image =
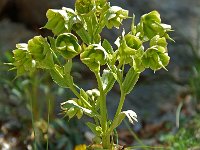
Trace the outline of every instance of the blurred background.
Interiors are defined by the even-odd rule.
[[[135,14],[137,23],[141,15],[153,10],[158,10],[164,23],[171,24],[174,31],[170,35],[176,42],[169,43],[169,53],[171,60],[167,71],[161,70],[155,73],[149,70],[143,72],[137,85],[132,93],[128,95],[123,109],[133,109],[138,115],[139,121],[134,126],[130,125],[125,121],[118,129],[119,139],[119,144],[129,146],[140,145],[159,146],[182,150],[189,149],[200,150],[200,113],[200,0],[110,0],[111,5],[116,5],[129,10],[129,15]],[[83,126],[83,120],[70,120],[70,122],[60,114],[60,103],[73,96],[71,93],[65,89],[60,88],[54,84],[48,74],[41,72],[37,72],[33,78],[29,78],[21,77],[15,80],[16,71],[8,71],[9,67],[3,63],[12,61],[12,51],[15,47],[15,43],[26,42],[35,35],[41,35],[45,36],[51,34],[46,30],[38,28],[44,26],[47,20],[45,15],[48,8],[58,9],[62,7],[67,7],[74,8],[74,0],[0,0],[0,130],[0,149],[5,150],[14,150],[31,149],[34,142],[33,132],[37,133],[35,138],[38,149],[41,150],[46,148],[47,138],[49,141],[49,149],[56,150],[73,150],[76,145],[86,143],[90,143],[92,135],[87,128]],[[74,65],[73,72],[80,86],[87,88],[95,85],[94,77],[90,74],[86,68],[77,61]],[[118,104],[119,91],[117,85],[112,92],[108,95],[108,104],[109,110],[115,110]],[[113,43],[120,34],[122,30],[113,29],[111,32],[105,29],[102,36]],[[123,27],[127,30],[129,29],[131,20],[123,21]],[[110,111],[108,116],[113,117],[115,112]]]

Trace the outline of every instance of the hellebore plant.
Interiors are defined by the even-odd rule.
[[[130,93],[138,80],[140,75],[145,69],[149,68],[156,71],[167,66],[170,60],[167,49],[167,39],[172,40],[168,35],[168,31],[172,31],[170,25],[161,23],[160,15],[156,10],[142,16],[139,23],[135,26],[134,17],[128,17],[128,11],[116,6],[110,6],[110,3],[105,0],[76,0],[75,5],[75,10],[63,7],[62,9],[49,9],[47,12],[48,23],[43,27],[50,30],[54,33],[54,37],[48,37],[36,36],[29,40],[27,44],[22,43],[16,45],[16,49],[13,51],[14,55],[14,61],[12,64],[17,71],[17,77],[27,73],[31,74],[37,69],[42,69],[50,73],[53,81],[63,88],[68,88],[73,92],[76,97],[69,100],[61,104],[61,108],[64,114],[71,118],[76,116],[79,120],[84,114],[94,119],[94,122],[87,122],[86,124],[91,130],[95,134],[94,143],[102,145],[102,149],[114,149],[113,133],[115,128],[119,126],[124,118],[127,117],[131,123],[138,120],[135,112],[131,110],[123,111],[122,110],[126,95]],[[98,88],[85,91],[84,89],[78,87],[74,82],[71,73],[73,58],[80,55],[80,60],[93,72],[97,80]],[[117,39],[115,43],[118,48],[114,50],[108,40],[101,38],[100,34],[105,27],[111,29],[114,27],[118,29],[122,24],[122,20],[132,18],[131,31],[127,33],[123,30],[122,34]],[[112,120],[108,119],[108,115],[106,103],[106,96],[116,82],[119,84],[121,95],[115,115]]]

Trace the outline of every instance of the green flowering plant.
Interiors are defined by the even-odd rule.
[[[111,140],[113,135],[114,129],[118,127],[126,116],[132,124],[137,120],[137,115],[133,110],[122,111],[126,96],[131,92],[138,80],[140,75],[145,69],[149,68],[156,71],[162,68],[166,69],[170,59],[167,48],[167,39],[172,40],[167,33],[171,31],[171,25],[162,24],[160,16],[156,10],[142,16],[139,23],[135,26],[134,15],[131,17],[128,16],[128,11],[118,6],[110,6],[110,3],[105,0],[76,0],[75,6],[75,10],[63,7],[62,9],[49,9],[47,12],[48,23],[43,27],[50,30],[54,33],[54,37],[47,37],[37,36],[27,42],[29,44],[17,44],[17,49],[13,51],[14,55],[13,69],[17,69],[17,77],[26,74],[30,74],[37,69],[43,69],[50,73],[52,78],[55,83],[64,88],[68,88],[74,93],[75,97],[61,104],[61,108],[64,114],[70,118],[77,117],[79,120],[84,114],[94,119],[94,122],[87,122],[86,124],[91,130],[95,134],[94,143],[101,144],[103,149],[114,149],[114,141]],[[74,58],[79,56],[81,61],[93,72],[96,78],[98,87],[87,91],[75,84],[71,72],[73,65]],[[105,26],[109,29],[114,28],[119,28],[122,24],[122,20],[132,18],[131,30],[127,33],[125,29],[115,42],[118,48],[114,50],[108,40],[102,38],[100,34]],[[121,93],[119,104],[113,119],[109,119],[107,110],[106,99],[107,95],[114,85],[116,81],[119,85]]]

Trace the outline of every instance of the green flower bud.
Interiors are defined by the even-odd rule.
[[[35,60],[32,60],[32,56],[31,55],[28,51],[28,45],[26,44],[18,44],[17,43],[16,48],[18,48],[13,51],[14,57],[14,62],[11,64],[15,67],[12,69],[17,69],[17,76],[20,76],[28,72],[33,72],[35,70],[36,64]]]
[[[76,0],[75,7],[77,13],[80,14],[88,14],[91,10],[95,8],[95,0]]]
[[[164,48],[160,46],[154,46],[152,47],[148,49],[147,49],[143,57],[143,64],[146,68],[150,68],[155,71],[158,70],[162,68],[166,69],[165,66],[167,66],[169,62],[170,58],[168,55],[168,53],[166,53],[165,48]]]
[[[93,90],[87,90],[86,92],[92,101],[96,101],[97,99],[100,95],[100,94],[99,90],[95,89],[91,89]]]
[[[84,50],[80,55],[80,57],[83,63],[87,65],[92,71],[99,70],[101,65],[105,65],[106,63],[107,57],[107,53],[106,51],[101,45],[97,44],[94,44],[90,45],[86,48]]]
[[[73,34],[69,33],[66,33],[59,35],[56,40],[56,44],[55,44],[58,51],[65,59],[70,59],[74,57],[80,53],[81,51],[81,47],[78,43],[78,39]]]
[[[32,56],[32,58],[36,61],[37,65],[38,68],[42,68],[51,69],[54,65],[52,52],[49,44],[46,39],[41,36],[35,36],[34,38],[28,41],[28,50]]]
[[[106,19],[105,17],[106,21],[107,19],[106,24],[107,28],[110,29],[113,27],[119,28],[119,27],[122,23],[123,19],[129,18],[128,17],[128,10],[125,10],[120,7],[116,6],[111,6],[113,7],[110,7],[106,15]]]

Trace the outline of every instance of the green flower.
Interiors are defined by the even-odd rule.
[[[91,10],[95,8],[95,0],[76,0],[75,7],[77,13],[80,14],[88,14]]]
[[[171,26],[163,24],[162,25],[160,15],[157,11],[153,11],[149,13],[142,16],[141,19],[141,20],[137,27],[137,31],[140,32],[140,35],[143,39],[143,37],[147,37],[149,39],[153,38],[155,35],[159,35],[160,37],[168,35],[166,33],[166,32],[171,30]]]
[[[156,45],[161,46],[165,48],[167,48],[167,42],[165,37],[161,37],[158,35],[154,36],[150,41],[150,47],[155,46]]]
[[[59,35],[56,40],[56,43],[55,44],[58,51],[65,59],[70,59],[74,57],[80,53],[81,51],[81,47],[78,43],[78,39],[73,34],[69,33],[66,33]]]
[[[167,66],[169,62],[170,58],[167,53],[165,48],[161,46],[153,46],[146,50],[144,55],[142,59],[143,59],[143,64],[146,68],[150,68],[155,71],[160,69],[162,68],[166,69],[165,66]]]
[[[125,38],[124,36],[126,43],[126,45],[131,48],[137,50],[142,46],[142,41],[137,37],[131,34],[127,34],[126,36],[125,34]]]
[[[36,66],[36,63],[33,59],[32,61],[32,57],[31,55],[28,51],[28,45],[26,44],[20,43],[22,44],[18,44],[17,43],[16,48],[18,48],[13,51],[14,57],[14,62],[11,64],[15,67],[12,69],[17,69],[17,76],[20,76],[28,72],[32,72],[34,71]]]
[[[53,56],[52,51],[49,44],[46,39],[41,36],[35,36],[34,38],[28,41],[28,50],[32,56],[32,58],[36,61],[38,69],[39,68],[51,69],[54,65]]]
[[[48,30],[52,30],[52,32],[56,35],[58,35],[65,32],[69,30],[68,28],[69,28],[67,23],[69,19],[69,15],[67,14],[66,10],[50,9],[49,9],[46,14],[46,15],[48,19],[48,21],[44,27],[45,28],[50,29]]]
[[[107,28],[110,29],[113,27],[119,28],[119,27],[122,23],[123,19],[129,18],[128,17],[128,10],[125,10],[120,7],[116,6],[111,6],[113,7],[110,7],[106,15],[105,19],[107,20],[106,23]]]
[[[90,45],[84,49],[84,50],[80,55],[80,57],[83,63],[87,65],[92,71],[98,70],[101,68],[98,68],[102,65],[106,64],[107,57],[107,53],[106,51],[101,45],[97,44],[93,44],[91,45]]]
[[[114,42],[118,45],[119,49],[118,47],[118,57],[117,59],[122,63],[127,64],[132,63],[133,60],[136,56],[136,54],[138,50],[142,50],[143,51],[142,41],[137,37],[131,34],[128,34],[124,36],[124,31],[120,40],[119,38],[118,41]]]

